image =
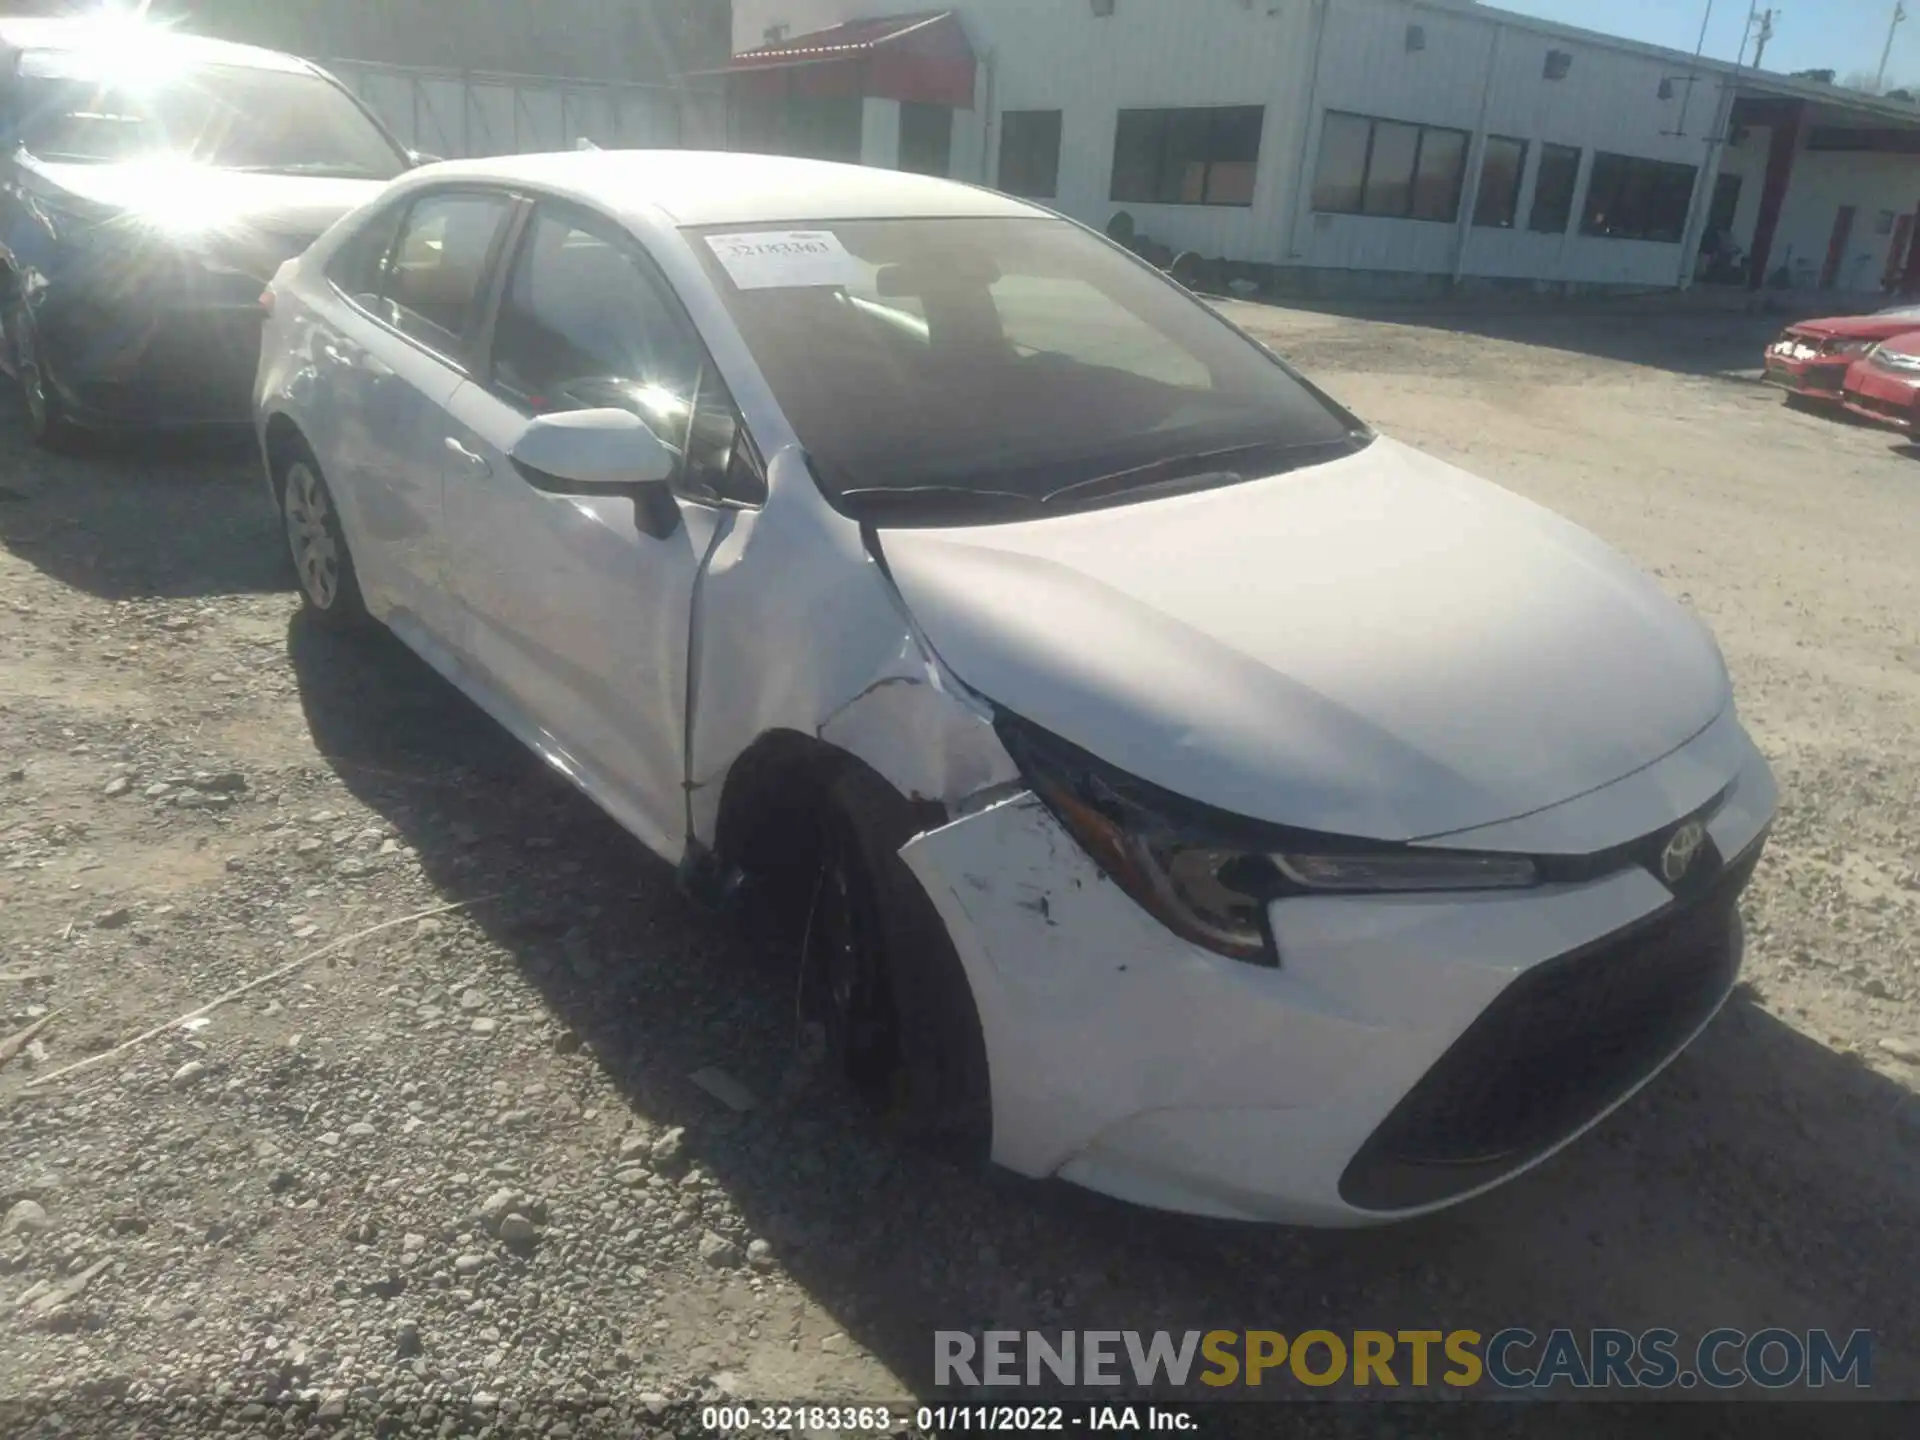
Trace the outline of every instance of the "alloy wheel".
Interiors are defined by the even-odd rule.
[[[12,328],[15,332],[15,368],[34,434],[45,434],[50,427],[52,408],[31,330],[17,311]]]
[[[303,589],[309,601],[320,611],[330,611],[339,597],[341,577],[340,551],[332,530],[330,504],[324,484],[309,464],[298,460],[287,469],[283,507],[289,549]]]
[[[843,833],[844,821],[822,827],[822,862],[810,931],[812,940],[806,960],[826,987],[829,1032],[854,1087],[870,1100],[886,1101],[897,1070],[895,1023],[886,980],[886,963],[873,893],[851,839]]]

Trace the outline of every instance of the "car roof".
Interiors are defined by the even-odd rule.
[[[105,18],[0,16],[0,53],[33,50],[81,51],[129,45],[165,47],[170,58],[182,63],[223,64],[295,73],[313,73],[314,67],[301,59],[271,50],[194,35],[162,26],[132,20]]]
[[[440,163],[416,174],[421,178],[465,179],[558,190],[616,212],[652,207],[678,225],[812,223],[837,220],[951,217],[1037,217],[1049,213],[987,189],[941,179],[857,165],[735,152],[587,150]]]

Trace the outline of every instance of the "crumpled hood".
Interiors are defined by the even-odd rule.
[[[1236,814],[1325,832],[1389,840],[1427,838],[1527,814],[1611,783],[1669,754],[1706,727],[1731,702],[1727,671],[1707,630],[1645,575],[1592,536],[1523,498],[1382,438],[1358,454],[1323,466],[1209,492],[1035,522],[963,529],[882,531],[880,544],[897,587],[944,664],[989,699],[1142,779]]]
[[[255,230],[265,234],[311,241],[350,211],[381,193],[386,187],[381,181],[247,173],[175,163],[55,164],[41,162],[34,165],[40,186],[106,209],[135,216],[156,211],[171,216],[190,216],[216,230]]]
[[[1830,317],[1799,322],[1788,327],[1788,332],[1796,335],[1835,339],[1868,340],[1882,340],[1920,328],[1920,308],[1895,314],[1882,314],[1846,317]]]

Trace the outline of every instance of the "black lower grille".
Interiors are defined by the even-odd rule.
[[[1348,1165],[1340,1184],[1341,1196],[1356,1208],[1385,1211],[1419,1207],[1476,1189],[1539,1156],[1612,1105],[1673,1053],[1725,998],[1740,964],[1738,901],[1758,862],[1764,842],[1756,844],[1700,894],[1672,905],[1634,929],[1533,968],[1508,987],[1401,1101]]]
[[[1847,369],[1846,364],[1823,364],[1810,366],[1797,374],[1784,366],[1769,363],[1763,371],[1767,380],[1793,390],[1838,394],[1842,389]]]

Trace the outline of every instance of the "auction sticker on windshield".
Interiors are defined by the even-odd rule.
[[[774,231],[707,236],[706,241],[733,282],[741,290],[859,285],[865,277],[864,269],[831,231]]]

